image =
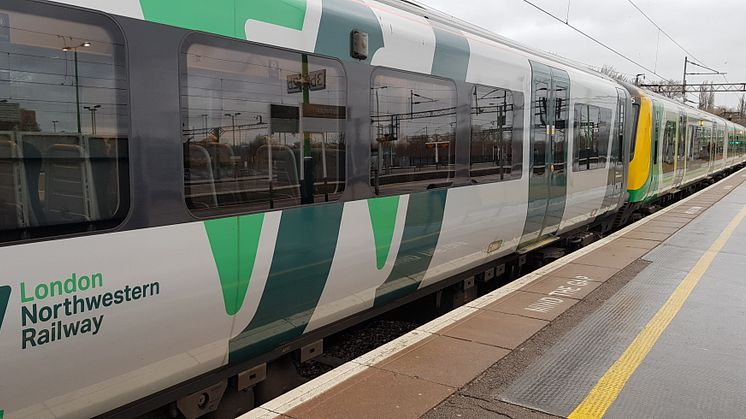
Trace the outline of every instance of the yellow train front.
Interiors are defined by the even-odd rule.
[[[680,192],[688,192],[697,184],[720,175],[744,162],[746,158],[746,146],[743,127],[709,113],[684,105],[671,99],[627,84],[633,99],[636,112],[635,140],[630,157],[628,187],[630,209],[634,210],[644,206],[660,204],[674,198]]]

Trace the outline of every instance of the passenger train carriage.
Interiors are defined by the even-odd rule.
[[[640,123],[636,135],[637,143],[634,154],[630,160],[629,193],[629,202],[637,207],[642,203],[653,201],[722,170],[743,162],[746,151],[744,140],[744,127],[702,111],[688,107],[656,94],[639,89],[633,86],[627,86],[635,99],[639,110]]]
[[[222,0],[215,2],[163,0],[72,0],[59,3],[27,0],[5,0],[0,7],[0,378],[0,418],[87,417],[104,414],[136,415],[175,401],[182,415],[193,418],[217,408],[222,394],[250,388],[265,375],[265,364],[364,318],[453,283],[449,280],[519,252],[527,252],[589,228],[609,228],[621,216],[744,162],[743,127],[522,46],[409,1],[386,0]]]

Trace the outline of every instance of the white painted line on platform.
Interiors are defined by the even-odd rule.
[[[414,330],[384,345],[357,358],[353,361],[368,367],[378,364],[393,355],[420,342],[429,337],[433,334],[419,330]]]
[[[240,417],[240,419],[271,419],[275,418],[279,416],[277,413],[273,412],[267,410],[262,407],[258,407],[245,414]]]
[[[630,232],[705,193],[719,186],[718,182],[672,205],[622,229],[606,237],[530,273],[504,286],[442,316],[414,330],[327,373],[243,415],[237,419],[265,419],[276,418],[313,399],[343,382],[398,353],[418,343],[441,330],[463,319],[511,293],[528,285],[553,271],[557,270]],[[722,181],[738,176],[745,168],[725,178]],[[733,189],[732,185],[727,189]]]
[[[464,305],[452,311],[417,328],[416,330],[432,334],[441,330],[446,327],[455,323],[479,311],[479,308],[476,308],[469,305]]]
[[[255,409],[240,417],[240,419],[267,419],[276,417],[283,414],[329,390],[369,368],[354,361],[350,361],[313,380],[306,383],[287,393],[274,399],[258,408],[262,410],[258,416],[253,416]],[[265,412],[272,414],[271,416],[266,416]]]

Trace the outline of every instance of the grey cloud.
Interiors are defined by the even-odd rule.
[[[419,0],[430,6],[527,45],[598,67],[609,63],[619,71],[629,74],[646,73],[649,81],[656,81],[660,78],[611,53],[559,22],[545,15],[522,0]],[[732,82],[746,82],[746,54],[742,53],[746,39],[743,20],[746,15],[746,2],[739,0],[721,0],[710,2],[691,0],[634,0],[636,4],[688,51],[708,65],[728,73],[727,79]],[[570,0],[569,22],[665,78],[681,80],[683,71],[684,52],[662,34],[658,45],[658,30],[625,0]],[[531,0],[537,5],[564,19],[568,4],[567,0]],[[724,93],[716,95],[716,104],[734,106],[740,94]],[[725,82],[722,76],[691,77],[687,80],[691,82],[704,81]]]

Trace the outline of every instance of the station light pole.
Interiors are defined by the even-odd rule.
[[[226,113],[225,115],[226,117],[230,117],[232,122],[232,130],[233,144],[234,148],[238,145],[236,144],[235,125],[235,117],[241,115],[240,111],[235,113]]]
[[[203,119],[204,130],[205,134],[205,139],[208,135],[208,114],[201,114],[201,116]]]
[[[91,107],[87,106],[83,108],[89,111],[90,111],[91,115],[92,131],[92,135],[96,135],[96,113],[101,107],[101,105],[96,105]]]
[[[80,104],[79,78],[78,67],[78,49],[83,48],[89,48],[92,44],[88,41],[86,41],[77,46],[71,47],[66,46],[61,49],[65,52],[74,51],[74,76],[75,80],[76,102],[77,128],[78,133],[82,133],[81,125]]]

